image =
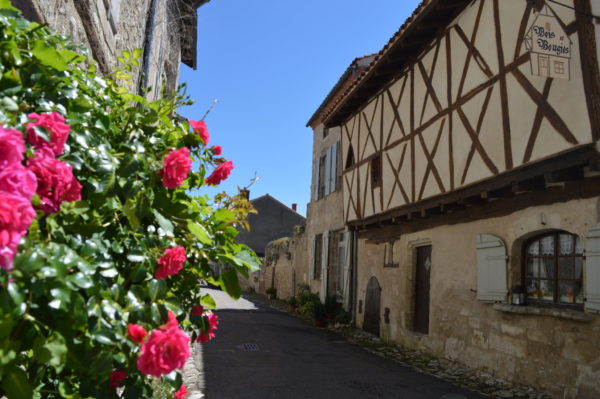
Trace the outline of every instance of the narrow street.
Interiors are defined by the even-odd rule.
[[[432,398],[455,399],[484,397],[430,376],[416,372],[395,362],[378,357],[326,330],[313,327],[291,316],[243,299],[235,302],[219,291],[210,290],[220,309],[217,313],[221,322],[217,331],[217,338],[204,345],[204,364],[206,383],[206,395],[207,399],[234,398],[279,398],[341,399],[358,398]]]

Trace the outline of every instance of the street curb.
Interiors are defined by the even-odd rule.
[[[205,379],[203,359],[203,349],[201,344],[197,343],[193,343],[191,346],[191,355],[186,362],[182,371],[183,382],[187,388],[188,392],[187,399],[202,399],[206,397],[204,393],[205,385]]]

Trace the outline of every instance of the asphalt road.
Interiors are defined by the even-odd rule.
[[[204,353],[205,391],[207,399],[271,399],[296,399],[411,398],[472,399],[485,397],[425,374],[418,373],[395,362],[378,357],[326,330],[313,327],[296,318],[245,300],[232,301],[222,293],[210,290],[220,307],[218,313],[220,322],[217,338],[203,345]]]

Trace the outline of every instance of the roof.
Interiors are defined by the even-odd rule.
[[[402,73],[405,67],[411,64],[436,35],[458,16],[472,0],[423,0],[381,50],[375,54],[373,61],[333,104],[324,117],[324,122],[327,127],[340,125],[357,112],[371,98]]]
[[[351,63],[320,105],[310,118],[306,125],[308,127],[322,112],[330,103],[342,88],[348,79],[358,77],[361,71],[362,71],[368,67],[368,65],[374,60],[376,53],[356,58]]]
[[[257,211],[257,214],[249,214],[247,219],[250,226],[250,231],[241,230],[235,241],[248,245],[260,256],[264,255],[266,246],[270,242],[280,238],[292,236],[294,231],[294,227],[298,225],[305,225],[306,219],[301,215],[267,193],[266,195],[250,200],[250,201]]]
[[[211,0],[180,0],[181,6],[181,36],[180,40],[181,48],[181,61],[188,66],[195,70],[197,66],[197,9],[201,6],[209,2]]]

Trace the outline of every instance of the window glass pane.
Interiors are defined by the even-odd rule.
[[[532,280],[527,283],[527,296],[534,299],[538,299],[541,295],[541,291],[539,289],[539,281],[535,280]]]
[[[559,284],[560,294],[559,299],[560,297],[560,302],[567,303],[575,303],[575,298],[577,294],[574,282],[566,281],[560,281]]]
[[[574,243],[573,236],[569,234],[561,234],[559,237],[559,242],[560,254],[563,255],[573,254],[574,250]]]
[[[571,279],[575,278],[574,271],[575,257],[559,257],[559,278],[564,279]]]
[[[540,241],[540,250],[542,255],[554,255],[555,250],[554,249],[554,236],[549,236],[542,238]]]
[[[528,250],[528,254],[533,255],[539,255],[539,240],[536,240],[529,245]]]
[[[554,301],[554,294],[553,281],[551,280],[540,280],[540,289],[541,293],[540,298],[541,300],[550,301]]]
[[[540,277],[545,278],[554,278],[554,267],[555,267],[554,263],[555,259],[553,258],[540,258]]]
[[[577,236],[575,236],[575,253],[578,254],[583,254],[583,247],[580,238]]]
[[[576,257],[575,260],[575,278],[578,279],[582,279],[582,257]]]
[[[584,298],[582,286],[582,281],[576,281],[575,283],[575,287],[576,303],[579,304],[583,304],[584,302]]]
[[[539,271],[540,258],[530,258],[528,259],[527,270],[527,276],[530,277],[538,277],[540,276]]]

